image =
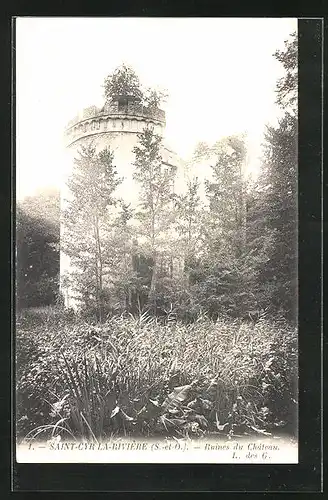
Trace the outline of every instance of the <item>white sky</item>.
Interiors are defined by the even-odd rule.
[[[279,111],[275,104],[275,85],[282,72],[281,66],[272,55],[275,50],[283,48],[284,42],[297,27],[297,19],[239,18],[31,18],[17,18],[16,24],[17,166],[17,195],[19,199],[45,186],[59,186],[63,151],[63,131],[66,124],[84,107],[103,104],[103,80],[122,62],[132,65],[145,86],[159,86],[168,90],[170,97],[165,107],[167,120],[166,137],[170,147],[183,157],[189,156],[199,141],[214,142],[223,136],[247,131],[251,143],[250,154],[251,168],[256,169],[265,124],[274,122]]]

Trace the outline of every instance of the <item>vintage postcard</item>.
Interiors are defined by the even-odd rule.
[[[131,18],[17,17],[16,22],[16,309],[15,352],[16,408],[15,412],[16,460],[20,463],[141,463],[298,464],[298,349],[297,304],[298,52],[297,19],[287,18]]]

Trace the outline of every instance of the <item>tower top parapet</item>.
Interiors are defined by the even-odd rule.
[[[152,121],[160,124],[164,127],[166,123],[165,112],[158,108],[145,106],[136,99],[129,96],[117,96],[111,100],[113,101],[108,102],[101,108],[94,106],[87,107],[80,113],[67,123],[66,131],[67,130],[81,122],[95,118],[107,117],[118,118],[126,117],[127,118],[145,119],[147,121]]]

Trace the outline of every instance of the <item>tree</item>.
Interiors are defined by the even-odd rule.
[[[158,109],[162,103],[166,102],[166,101],[168,97],[168,93],[167,92],[163,90],[159,90],[151,88],[149,88],[144,91],[143,98],[143,104],[149,108],[150,109]]]
[[[170,239],[170,231],[168,230],[173,223],[172,204],[172,191],[176,170],[172,167],[164,164],[161,155],[162,137],[154,133],[153,127],[146,127],[141,135],[139,135],[139,144],[134,148],[135,158],[134,164],[135,168],[133,176],[140,188],[139,201],[139,209],[137,216],[140,223],[139,230],[143,248],[146,256],[152,258],[152,276],[149,294],[149,302],[152,303],[156,311],[156,287],[160,255],[163,256],[169,245]]]
[[[113,97],[118,96],[130,96],[142,101],[143,95],[139,78],[135,72],[130,66],[124,64],[114,70],[111,74],[106,77],[104,84],[104,93],[106,101],[110,101]]]
[[[257,234],[262,240],[262,247],[266,247],[266,259],[259,263],[258,272],[260,287],[263,291],[265,300],[275,309],[283,309],[289,317],[295,315],[297,268],[297,123],[295,116],[286,113],[279,123],[278,127],[267,127],[262,175],[259,180],[259,189],[255,203],[250,215],[255,221]],[[259,239],[255,245],[259,245]]]
[[[197,145],[194,151],[193,156],[193,161],[197,161],[207,159],[205,160],[210,160],[213,154],[213,150],[212,149],[206,142],[202,141],[197,144]]]
[[[291,36],[289,40],[285,41],[285,50],[282,51],[278,50],[274,53],[274,57],[283,65],[286,74],[278,80],[276,89],[277,97],[277,104],[283,109],[293,115],[295,115],[297,110],[298,88],[298,50],[297,35],[295,31]]]
[[[206,193],[209,205],[209,209],[207,221],[207,241],[211,251],[221,254],[221,258],[227,258],[235,255],[240,256],[243,252],[245,248],[246,229],[245,224],[246,211],[245,208],[245,190],[244,167],[246,154],[246,150],[243,138],[231,136],[221,140],[215,144],[216,161],[214,166],[212,166],[212,180],[205,180]]]
[[[187,181],[186,190],[185,194],[176,195],[174,199],[175,200],[176,216],[176,228],[179,239],[180,245],[183,249],[183,252],[186,259],[186,263],[188,264],[191,258],[195,257],[199,250],[199,247],[202,243],[202,230],[203,206],[199,194],[200,183],[198,177],[193,177]]]
[[[167,91],[162,89],[149,87],[145,89],[141,84],[139,78],[133,68],[124,64],[115,69],[111,74],[106,77],[104,84],[104,95],[107,102],[119,96],[122,97],[132,97],[151,110],[155,110],[159,108],[162,103],[166,102],[168,95]]]
[[[110,275],[106,281],[111,285],[113,298],[118,299],[113,307],[118,312],[126,311],[135,312],[137,307],[139,287],[138,284],[138,274],[134,264],[134,260],[136,252],[135,243],[135,231],[130,222],[133,221],[134,212],[129,205],[120,200],[118,201],[119,209],[117,216],[111,225],[111,229],[107,235],[107,254],[110,259]]]
[[[193,161],[207,169],[209,173],[208,177],[205,181],[205,191],[207,202],[205,207],[198,207],[195,214],[197,250],[193,251],[192,247],[188,273],[190,286],[191,308],[195,310],[196,303],[202,310],[206,310],[212,317],[216,317],[219,313],[243,314],[249,306],[249,300],[246,300],[248,282],[250,275],[250,263],[247,257],[246,236],[246,182],[244,168],[246,157],[246,149],[244,137],[231,136],[220,140],[211,146],[205,143],[199,143],[193,156]],[[193,210],[193,204],[189,208],[188,195],[184,201],[185,208],[188,212]]]
[[[274,55],[283,64],[286,75],[277,82],[277,103],[285,113],[280,120],[278,126],[268,126],[265,137],[262,171],[258,181],[249,212],[249,223],[250,245],[258,251],[259,258],[255,270],[258,281],[258,295],[261,303],[274,310],[281,310],[291,319],[296,320],[297,260],[297,140],[298,136],[297,123],[297,42],[296,33],[285,44],[285,51],[277,51]]]
[[[115,192],[122,180],[118,176],[113,162],[114,156],[110,149],[106,148],[97,154],[95,148],[91,145],[80,149],[79,154],[75,161],[72,175],[67,183],[70,191],[70,199],[66,200],[67,205],[63,212],[64,231],[62,245],[64,253],[70,257],[72,268],[70,275],[70,286],[77,293],[76,297],[83,301],[89,307],[95,305],[100,321],[103,316],[106,293],[106,286],[105,279],[112,271],[115,264],[112,250],[114,245],[110,243],[113,229],[116,225],[118,216],[116,211],[119,201],[115,196]]]
[[[231,136],[221,139],[212,145],[202,142],[198,144],[189,166],[193,170],[197,167],[209,172],[205,181],[206,201],[204,205],[199,202],[195,184],[188,186],[187,193],[183,196],[177,225],[180,229],[179,239],[190,251],[187,271],[188,275],[189,317],[193,317],[200,310],[206,310],[212,318],[223,313],[242,316],[250,305],[247,289],[251,275],[250,260],[247,255],[246,224],[246,200],[247,196],[244,166],[246,162],[246,148],[244,136]],[[189,228],[194,237],[189,237]]]
[[[46,222],[49,224],[49,230],[55,235],[59,237],[60,231],[60,193],[59,189],[52,187],[45,187],[40,189],[32,196],[26,196],[19,204],[26,214],[30,215],[30,216]]]
[[[50,210],[42,194],[27,198],[22,202],[18,203],[16,214],[16,304],[18,308],[50,305],[55,303],[59,295],[59,199],[58,192],[53,192],[51,197],[50,204],[54,210]],[[58,213],[58,220],[55,219]]]

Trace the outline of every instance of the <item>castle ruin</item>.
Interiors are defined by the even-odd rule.
[[[118,190],[118,195],[128,202],[132,208],[136,208],[138,201],[138,187],[133,179],[133,164],[135,157],[133,149],[138,143],[138,134],[142,133],[145,127],[151,126],[156,134],[163,137],[163,144],[161,154],[163,162],[166,166],[176,168],[176,181],[181,190],[183,183],[184,171],[181,160],[165,143],[164,136],[166,121],[165,112],[157,107],[150,108],[141,104],[139,100],[131,96],[116,96],[106,103],[102,109],[92,106],[85,109],[77,116],[69,122],[64,134],[67,157],[67,164],[62,185],[61,198],[62,209],[69,194],[66,182],[71,173],[74,160],[80,147],[93,144],[97,153],[106,147],[110,147],[114,154],[114,162],[119,176],[124,179]],[[63,277],[70,273],[70,258],[61,251],[60,264],[61,290],[63,294],[66,307],[75,307],[75,303],[69,290],[63,286]],[[65,228],[61,223],[61,237]]]

